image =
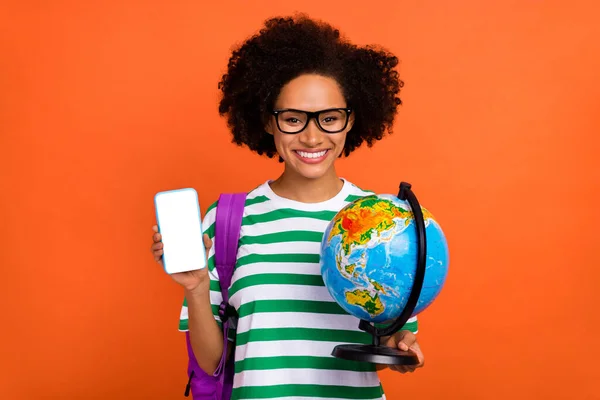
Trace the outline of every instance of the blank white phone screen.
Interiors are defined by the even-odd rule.
[[[193,188],[159,192],[155,197],[155,202],[157,221],[162,238],[163,246],[163,260],[165,271],[169,274],[197,270],[206,267],[205,249],[203,244],[201,220],[197,194]]]

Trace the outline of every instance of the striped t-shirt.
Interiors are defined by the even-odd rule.
[[[327,225],[339,210],[354,199],[371,194],[344,180],[343,188],[335,197],[320,203],[303,203],[280,197],[273,192],[268,181],[248,193],[244,211],[236,266],[229,291],[230,303],[239,314],[235,336],[235,370],[232,399],[262,399],[266,398],[311,399],[386,399],[374,364],[337,359],[330,354],[337,344],[371,343],[371,336],[358,329],[359,320],[345,312],[335,301],[324,286],[319,267],[320,242]],[[216,202],[207,209],[203,224],[205,231],[214,241],[209,253],[210,299],[214,315],[219,324],[218,308],[222,299],[217,271],[214,264]],[[187,308],[185,300],[180,315],[179,330],[185,331],[189,328]],[[413,317],[404,328],[417,332],[417,320]]]

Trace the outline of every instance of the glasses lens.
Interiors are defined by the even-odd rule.
[[[333,110],[329,111],[323,112],[319,114],[319,123],[322,129],[329,132],[337,132],[343,130],[345,126],[347,117],[347,112],[344,110]]]
[[[280,130],[284,132],[293,133],[301,131],[304,127],[307,121],[307,116],[305,113],[296,111],[284,111],[278,114],[278,121]]]

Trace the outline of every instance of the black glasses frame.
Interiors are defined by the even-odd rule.
[[[310,122],[310,120],[314,118],[319,128],[324,132],[332,134],[341,132],[346,129],[352,112],[352,108],[332,108],[313,112],[295,109],[291,109],[284,109],[272,110],[271,112],[275,117],[278,129],[282,132],[286,134],[296,134],[300,133],[306,129]],[[305,124],[300,130],[292,132],[284,131],[280,126],[278,115],[283,112],[287,112],[289,111],[294,112],[303,113],[307,115],[307,119]],[[346,111],[346,119],[344,125],[341,129],[333,131],[325,129],[320,123],[318,116],[323,113],[331,112],[334,111]]]

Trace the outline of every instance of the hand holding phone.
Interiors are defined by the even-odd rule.
[[[179,273],[176,273],[169,275],[172,279],[186,290],[193,291],[202,286],[204,290],[208,290],[208,284],[204,284],[210,281],[207,268],[198,270]],[[153,225],[152,228],[153,231],[151,251],[154,257],[154,259],[161,267],[164,271],[163,256],[163,248],[162,237],[158,230],[158,225]],[[212,241],[207,234],[203,234],[203,242],[205,249],[205,253],[208,254],[212,246]]]
[[[190,188],[180,189],[160,192],[156,194],[154,199],[158,230],[162,244],[162,259],[164,271],[170,274],[193,271],[206,268],[206,251],[203,239],[200,211],[196,190]]]

